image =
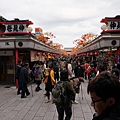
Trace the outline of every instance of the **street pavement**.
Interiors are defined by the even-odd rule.
[[[58,120],[58,116],[55,105],[51,103],[53,102],[45,103],[46,98],[44,95],[45,92],[44,87],[44,83],[41,84],[42,91],[41,89],[39,92],[35,92],[35,89],[36,85],[34,82],[33,84],[28,86],[28,88],[31,94],[25,98],[21,99],[21,96],[16,94],[17,92],[17,90],[15,86],[1,85],[0,86],[0,120]],[[71,120],[91,120],[94,112],[93,108],[90,105],[91,101],[90,97],[87,93],[87,88],[88,82],[86,79],[84,83],[82,83],[82,88],[79,94],[77,94],[76,99],[79,103],[77,104],[73,104],[72,109],[73,112]],[[33,92],[33,97],[32,94],[32,90]]]

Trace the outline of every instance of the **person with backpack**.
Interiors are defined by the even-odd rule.
[[[65,119],[66,120],[70,120],[72,115],[72,100],[76,99],[75,98],[75,91],[71,84],[69,79],[68,78],[68,73],[69,75],[68,70],[69,69],[63,68],[60,73],[60,81],[58,81],[62,83],[61,92],[60,96],[59,94],[60,98],[60,101],[53,101],[53,103],[55,103],[57,109],[58,115],[58,120],[64,120],[64,113],[66,114]],[[53,96],[54,94],[52,91],[52,96],[55,97]],[[58,93],[55,93],[55,95],[56,94]],[[57,82],[56,84],[58,84]],[[56,88],[52,88],[54,89]],[[54,91],[55,92],[55,90]]]
[[[48,64],[48,67],[45,72],[45,78],[43,82],[44,82],[45,86],[46,94],[45,92],[47,99],[46,101],[45,99],[45,103],[49,103],[51,101],[50,98],[50,92],[52,92],[52,88],[53,88],[56,82],[54,78],[54,74],[53,65],[51,62]]]
[[[35,90],[37,93],[39,90],[43,90],[40,88],[40,85],[42,81],[43,77],[43,73],[42,69],[40,65],[40,62],[38,62],[34,70],[34,73],[35,81],[37,85],[37,88],[36,86]]]
[[[80,81],[81,76],[83,79],[84,75],[84,70],[83,66],[82,66],[80,61],[77,61],[77,66],[76,66],[74,71],[75,75],[75,78],[78,78]],[[78,101],[76,100],[72,102],[75,104],[78,104]],[[77,98],[77,94],[76,92],[76,96]],[[80,87],[79,86],[79,88],[80,88]]]
[[[92,63],[90,64],[90,68],[87,72],[88,76],[88,79],[89,81],[93,79],[96,75],[98,71],[94,66],[94,64]]]
[[[22,61],[20,60],[18,60],[18,64],[16,65],[15,74],[15,79],[19,80],[18,81],[18,86],[17,95],[21,94],[22,88],[22,84],[19,79],[20,77],[20,71],[22,67]]]

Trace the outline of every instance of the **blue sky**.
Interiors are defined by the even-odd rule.
[[[102,23],[100,23],[101,19],[107,17],[115,17],[116,15],[120,15],[120,9],[119,4],[120,6],[120,0],[116,0],[112,1],[108,0],[5,0],[0,3],[0,15],[4,17],[9,20],[13,20],[14,18],[18,18],[24,20],[24,19],[28,19],[34,23],[31,27],[33,28],[33,32],[36,27],[39,27],[43,29],[43,32],[51,32],[57,37],[52,39],[51,40],[55,43],[59,43],[63,45],[65,47],[74,47],[73,41],[76,39],[80,39],[83,34],[89,33],[93,33],[99,35],[100,35]]]

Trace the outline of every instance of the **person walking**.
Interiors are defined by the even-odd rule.
[[[27,87],[28,82],[30,78],[29,77],[28,71],[29,65],[29,63],[25,63],[24,65],[25,66],[21,68],[20,74],[20,78],[19,79],[22,84],[22,89],[21,98],[27,98],[25,97],[27,96],[31,94],[30,93]],[[24,95],[26,94],[26,96]]]
[[[75,72],[75,77],[77,78],[81,77],[84,77],[84,69],[81,65],[81,62],[79,60],[77,63],[77,67],[76,65],[74,72]]]
[[[87,81],[88,77],[87,74],[88,68],[90,65],[87,61],[85,61],[83,66],[85,71],[84,73],[84,77]]]
[[[72,99],[74,102],[75,96],[75,91],[72,86],[68,78],[68,73],[69,75],[68,70],[69,69],[64,68],[66,69],[62,69],[60,73],[60,81],[65,81],[66,82],[65,87],[65,93],[67,97],[65,101],[66,101],[64,104],[63,100],[60,104],[55,103],[57,104],[55,104],[57,109],[58,115],[58,120],[64,120],[64,111],[66,115],[65,118],[65,120],[70,120],[72,115]]]
[[[44,82],[45,86],[46,93],[45,94],[47,98],[48,99],[44,102],[47,103],[51,101],[50,98],[50,93],[52,90],[52,89],[54,86],[56,82],[54,78],[54,72],[52,63],[49,63],[48,66],[47,70],[45,72],[45,78],[43,82]]]
[[[37,92],[40,90],[42,90],[40,87],[41,82],[42,84],[43,74],[42,67],[40,63],[41,62],[38,62],[34,70],[35,81],[37,85],[35,89],[36,93]]]
[[[18,64],[16,65],[15,74],[15,79],[18,80],[18,86],[17,95],[21,94],[22,88],[22,84],[19,79],[20,77],[20,71],[22,67],[22,60],[18,60]]]
[[[74,72],[75,72],[75,78],[78,78],[80,82],[82,80],[80,79],[84,77],[84,68],[82,66],[80,61],[78,61],[77,63],[77,67],[76,65]],[[76,100],[72,102],[75,104],[78,104],[78,101]],[[79,84],[79,88],[80,90],[80,86]],[[77,94],[76,92],[76,96],[77,98]],[[82,83],[80,83],[80,84],[81,84]]]
[[[90,81],[87,87],[87,91],[90,95],[92,102],[91,100],[91,105],[94,109],[95,110],[95,114],[93,115],[93,119],[91,120],[120,120],[120,82],[119,82],[117,77],[114,75],[106,71],[99,73],[95,78],[94,78]]]
[[[96,76],[98,71],[95,67],[93,63],[90,64],[90,68],[87,72],[88,76],[89,83],[90,81],[91,80]]]
[[[57,63],[56,60],[53,64],[53,68],[54,72],[55,80],[59,81],[59,68]]]

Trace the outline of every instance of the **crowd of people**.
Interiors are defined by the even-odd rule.
[[[16,66],[16,72],[15,76],[18,81],[18,88],[17,95],[21,94],[21,98],[26,98],[30,93],[27,87],[27,85],[30,81],[34,81],[36,83],[36,87],[35,91],[38,92],[41,90],[41,83],[43,82],[45,85],[45,89],[46,93],[45,94],[46,98],[45,103],[47,103],[51,102],[51,98],[52,98],[51,94],[52,90],[59,80],[60,81],[69,81],[66,85],[66,90],[67,98],[67,104],[63,103],[64,104],[56,104],[55,103],[58,114],[58,120],[63,120],[64,118],[64,113],[66,114],[65,119],[66,120],[70,120],[72,115],[72,103],[78,103],[78,101],[76,101],[76,94],[79,93],[81,82],[83,82],[88,79],[88,85],[87,90],[90,95],[92,101],[91,104],[95,110],[96,114],[93,115],[93,120],[111,120],[115,119],[116,120],[120,120],[120,90],[119,80],[120,78],[120,65],[118,64],[115,66],[110,70],[105,69],[103,64],[97,64],[99,63],[93,61],[89,62],[85,60],[84,61],[80,59],[73,59],[66,58],[62,59],[51,59],[48,61],[44,62],[40,61],[36,61],[30,70],[29,62],[28,64],[27,62],[23,64],[21,60],[19,60],[17,65]]]

